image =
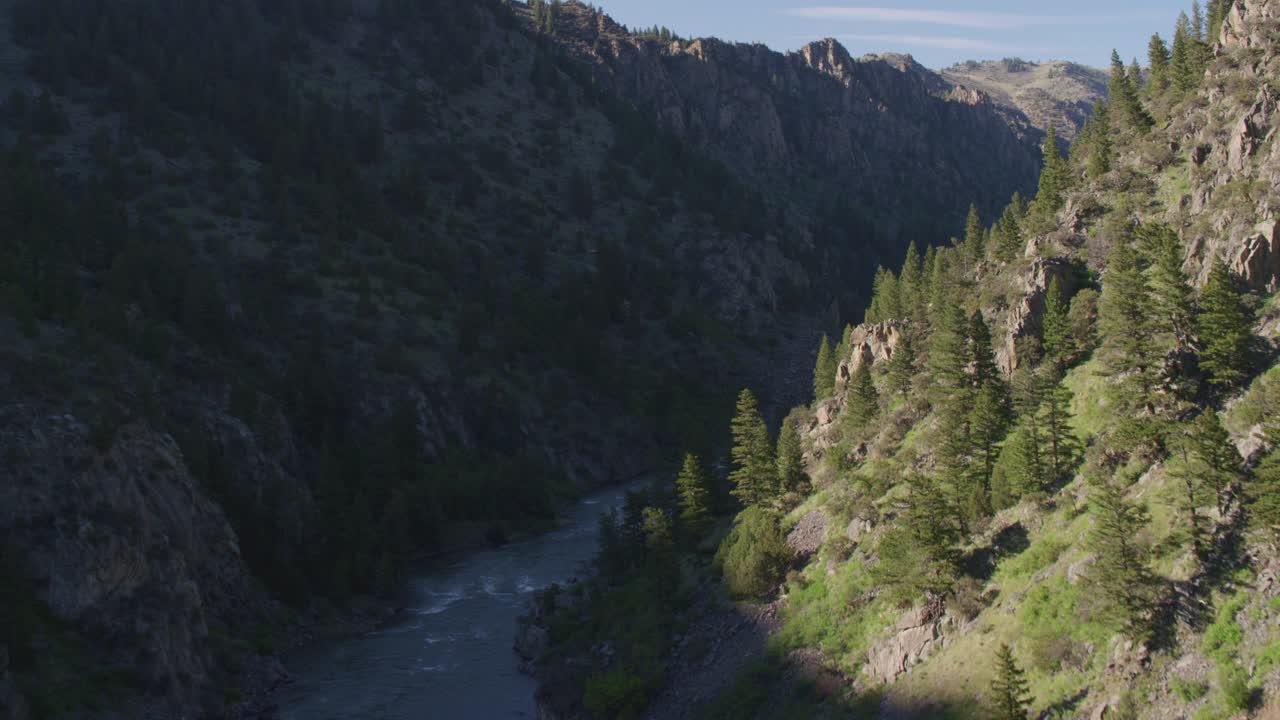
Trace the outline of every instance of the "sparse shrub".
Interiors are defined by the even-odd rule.
[[[1248,675],[1244,668],[1233,662],[1219,666],[1218,676],[1222,701],[1225,708],[1231,713],[1247,709],[1250,704],[1252,692],[1248,684]]]
[[[1212,657],[1221,665],[1230,662],[1243,639],[1243,629],[1236,620],[1236,616],[1243,606],[1245,598],[1241,597],[1225,603],[1220,609],[1214,623],[1206,630],[1202,643],[1204,652]]]
[[[636,716],[647,702],[647,693],[644,682],[639,676],[625,669],[616,669],[592,675],[587,681],[584,689],[583,704],[587,711],[598,717],[622,720]]]
[[[976,617],[987,605],[983,592],[983,585],[979,580],[965,575],[959,579],[952,588],[952,596],[948,603],[949,609],[962,620],[969,621]]]
[[[841,533],[836,535],[827,543],[829,559],[838,562],[842,562],[848,559],[852,554],[855,547],[854,543],[845,534]]]
[[[1192,702],[1201,698],[1208,692],[1208,684],[1201,680],[1185,679],[1178,677],[1174,677],[1171,684],[1173,692],[1184,702]]]

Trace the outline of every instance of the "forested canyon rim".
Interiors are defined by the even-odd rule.
[[[1114,64],[1104,90],[1097,75],[1057,64],[975,63],[935,74],[902,54],[854,58],[834,39],[782,54],[757,46],[628,31],[583,3],[220,0],[0,1],[0,262],[0,460],[0,705],[13,717],[271,717],[282,651],[325,635],[378,624],[424,555],[480,547],[554,527],[559,510],[586,491],[656,470],[665,481],[604,521],[594,572],[539,596],[523,635],[543,717],[1026,717],[1218,717],[1274,711],[1277,684],[1276,471],[1278,200],[1276,0],[1217,1],[1179,21],[1170,43],[1154,37],[1146,68]],[[796,377],[819,349],[811,394]],[[1043,83],[1058,67],[1072,82]]]

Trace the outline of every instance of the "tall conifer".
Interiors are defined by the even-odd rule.
[[[1200,354],[1201,366],[1214,384],[1220,386],[1234,386],[1246,377],[1249,366],[1249,346],[1252,338],[1251,319],[1242,302],[1236,280],[1219,257],[1214,262],[1199,300],[1198,335],[1203,348]]]
[[[760,414],[755,397],[747,388],[740,393],[737,403],[736,414],[731,423],[733,446],[731,450],[732,469],[729,478],[733,486],[731,492],[746,505],[750,506],[766,504],[776,496],[777,484],[776,464],[766,425]]]

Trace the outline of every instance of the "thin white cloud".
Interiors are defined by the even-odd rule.
[[[1117,20],[1118,16],[1091,15],[1087,16],[1039,15],[966,11],[954,11],[902,8],[870,7],[816,6],[789,9],[784,11],[788,15],[811,19],[935,25],[981,29],[1014,29],[1035,26],[1099,24]]]
[[[1000,49],[991,43],[971,38],[954,36],[930,36],[903,34],[841,34],[838,39],[872,43],[884,43],[894,46],[921,46],[937,48],[968,50],[987,50]]]

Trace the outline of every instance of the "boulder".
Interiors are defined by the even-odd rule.
[[[875,526],[873,521],[869,519],[861,517],[855,517],[849,524],[846,530],[846,535],[848,539],[856,545],[869,533],[873,530]]]
[[[514,642],[513,649],[523,659],[530,662],[535,661],[545,654],[550,645],[550,637],[547,628],[530,622],[524,622],[519,628]]]

